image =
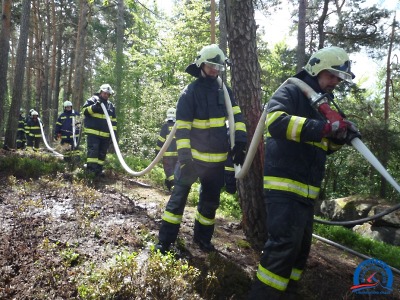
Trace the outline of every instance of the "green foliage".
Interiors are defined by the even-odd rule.
[[[328,239],[368,256],[376,258],[383,261],[393,267],[398,268],[400,267],[398,257],[400,257],[400,251],[399,247],[370,239],[353,232],[349,229],[342,227],[338,226],[334,226],[315,223],[314,226],[314,233]]]
[[[58,159],[48,155],[38,154],[33,153],[30,157],[23,157],[15,155],[0,156],[1,172],[5,172],[13,175],[18,178],[25,179],[34,178],[38,178],[44,175],[55,174],[64,170],[64,164]]]
[[[114,257],[103,266],[91,266],[87,271],[86,275],[82,276],[78,279],[78,292],[81,299],[200,299],[193,288],[195,281],[198,280],[200,273],[197,269],[191,266],[184,260],[175,259],[171,253],[163,255],[157,252],[144,253],[143,254],[124,252]]]
[[[237,219],[241,219],[242,212],[239,204],[238,195],[236,194],[233,195],[223,191],[220,196],[220,205],[219,209],[223,215]]]

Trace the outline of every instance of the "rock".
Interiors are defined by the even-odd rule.
[[[396,209],[396,211],[390,213],[384,216],[383,217],[373,221],[373,225],[376,226],[388,226],[393,227],[400,228],[400,211]],[[393,206],[387,205],[377,205],[379,206],[375,206],[371,212],[370,215],[375,215],[391,208]]]
[[[352,230],[360,234],[365,237],[397,246],[400,246],[400,228],[391,227],[387,226],[374,226],[368,223],[363,223],[365,224],[355,226]]]
[[[330,220],[337,221],[344,221],[355,220],[367,217],[373,206],[380,202],[376,199],[370,199],[360,198],[360,196],[352,196],[348,197],[329,200],[325,200],[321,203],[320,210],[322,216]]]

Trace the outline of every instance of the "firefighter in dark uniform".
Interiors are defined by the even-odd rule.
[[[164,153],[162,162],[164,171],[166,177],[165,184],[170,192],[174,184],[174,171],[178,158],[177,150],[176,145],[176,139],[174,138],[171,142],[168,148]],[[175,124],[176,118],[176,108],[169,108],[166,113],[167,118],[166,118],[165,122],[162,127],[157,141],[156,150],[156,156],[168,137],[170,132]]]
[[[267,110],[267,133],[264,168],[264,201],[266,205],[268,238],[263,250],[258,269],[256,279],[251,290],[249,299],[298,299],[298,282],[305,267],[311,246],[313,226],[314,203],[319,193],[325,170],[325,163],[327,155],[341,148],[346,141],[346,136],[350,125],[345,120],[332,124],[326,121],[311,105],[310,101],[296,84],[287,84],[280,87],[269,100]],[[333,98],[332,90],[343,80],[351,83],[354,76],[350,69],[350,61],[346,52],[338,47],[330,47],[321,49],[313,54],[305,67],[295,77],[301,80],[311,87],[315,92],[323,94],[327,93]]]
[[[83,107],[82,111],[85,117],[84,124],[85,126],[84,131],[87,137],[87,166],[86,168],[87,172],[97,176],[102,174],[103,167],[111,138],[110,132],[105,115],[101,106],[101,103],[103,103],[110,117],[114,132],[116,133],[117,129],[117,123],[115,107],[113,103],[107,99],[114,93],[114,92],[109,84],[103,84],[97,93],[87,100]]]
[[[26,136],[25,131],[26,121],[24,115],[24,111],[21,107],[18,122],[17,135],[16,139],[16,143],[17,149],[23,149],[25,148],[26,140]]]
[[[61,145],[69,144],[70,148],[64,153],[64,160],[69,161],[71,157],[77,155],[78,153],[75,147],[77,140],[77,135],[79,132],[76,128],[76,117],[80,115],[72,109],[72,101],[65,101],[63,104],[64,111],[58,117],[56,124],[55,130],[55,134],[54,138],[57,140],[60,140]],[[73,139],[75,133],[75,142]]]
[[[178,152],[178,162],[175,169],[174,181],[175,185],[162,217],[162,222],[159,233],[159,241],[156,247],[162,253],[167,252],[172,244],[176,241],[188,195],[192,184],[199,178],[201,187],[194,227],[194,242],[204,251],[214,251],[215,249],[211,241],[214,232],[215,216],[216,211],[219,206],[221,188],[224,186],[224,166],[229,149],[226,133],[226,126],[227,112],[222,89],[217,80],[220,71],[224,70],[226,57],[217,45],[213,44],[202,48],[195,62],[186,68],[186,72],[197,78],[183,90],[177,105],[176,117],[177,129],[175,134]],[[235,127],[235,146],[232,150],[233,158],[236,165],[244,162],[247,137],[245,125],[242,119],[242,115],[239,107],[234,100],[232,90],[228,89],[234,113]]]
[[[27,138],[27,145],[28,149],[32,149],[35,151],[39,151],[40,144],[41,138],[42,140],[42,135],[39,118],[39,115],[37,111],[32,111],[30,114],[31,117],[28,120],[25,127],[25,130]]]

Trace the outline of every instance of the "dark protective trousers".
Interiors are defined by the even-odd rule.
[[[163,162],[163,167],[166,178],[166,180],[170,182],[172,186],[173,184],[174,186],[174,172],[177,161],[177,156],[164,156],[163,159],[162,164]]]
[[[29,147],[33,148],[34,151],[39,151],[40,143],[40,142],[42,138],[40,137],[36,137],[28,136],[27,139],[27,147]]]
[[[311,246],[312,239],[313,221],[314,207],[298,201],[283,194],[283,197],[271,197],[265,196],[264,201],[266,202],[267,220],[268,239],[264,246],[262,255],[260,261],[260,265],[268,271],[281,277],[290,280],[293,269],[304,270]],[[251,291],[249,299],[255,300],[268,299],[273,299],[273,296],[279,292],[263,282],[257,279]]]
[[[201,185],[197,210],[200,215],[214,221],[217,208],[219,207],[220,197],[220,191],[224,184],[224,165],[213,167],[205,167],[198,164],[194,163],[189,167],[185,166],[181,169],[181,165],[177,162],[175,170],[175,186],[166,207],[166,212],[178,216],[182,216],[192,184],[199,178]],[[179,233],[180,224],[174,224],[163,220],[159,232],[159,242],[165,245],[169,245],[175,242]],[[201,224],[196,218],[194,229],[194,239],[201,240],[207,242],[211,241],[212,236],[214,232],[214,224],[208,225]]]
[[[110,142],[110,138],[105,138],[90,134],[87,134],[87,171],[94,173],[97,175],[101,174],[106,156],[107,152]]]

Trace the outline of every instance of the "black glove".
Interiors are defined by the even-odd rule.
[[[99,101],[96,102],[96,103],[91,106],[93,112],[96,113],[103,113],[103,110],[101,106]]]
[[[230,153],[232,157],[233,161],[234,164],[239,165],[243,165],[245,159],[246,151],[246,143],[244,142],[235,142],[235,144],[233,148]]]
[[[355,125],[355,124],[349,121],[345,121],[348,123],[347,131],[346,142],[348,145],[351,145],[351,141],[355,138],[357,138],[361,139],[361,134],[358,129]]]
[[[194,163],[193,159],[186,159],[179,161],[181,170],[182,169],[185,168],[192,168]]]

